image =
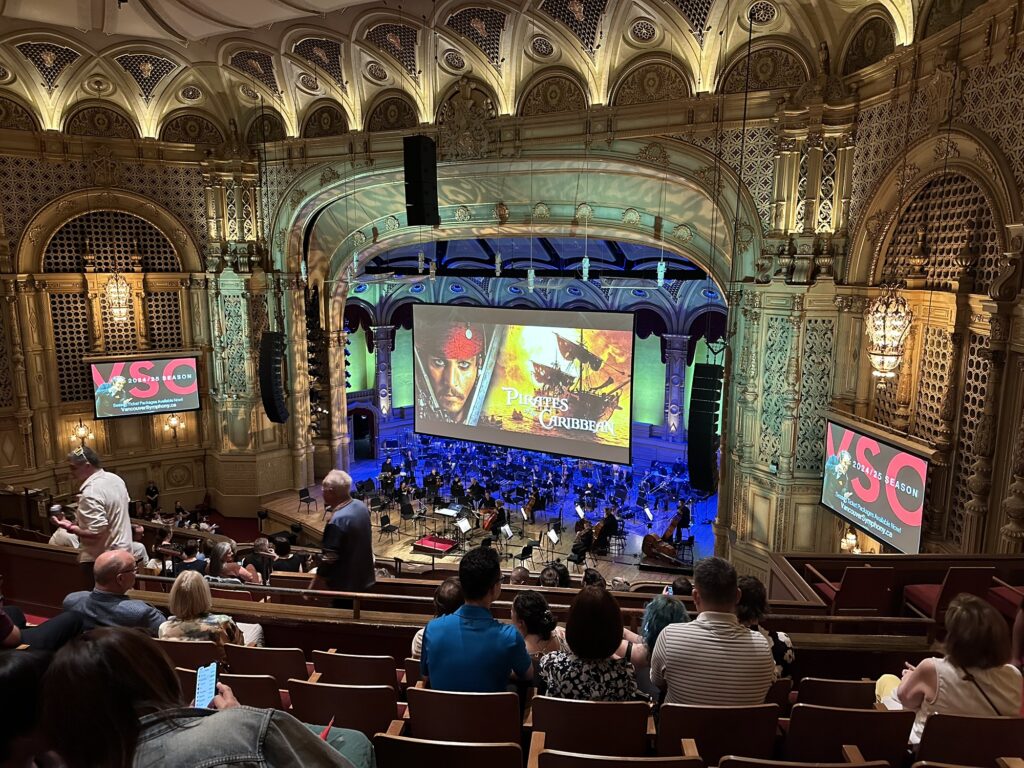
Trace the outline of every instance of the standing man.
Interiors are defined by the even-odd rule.
[[[129,512],[130,497],[125,484],[120,477],[102,469],[101,460],[97,453],[87,446],[82,446],[68,454],[67,459],[70,474],[80,484],[79,497],[76,513],[77,522],[51,517],[52,523],[79,538],[81,550],[79,560],[83,577],[91,587],[93,583],[93,564],[101,553],[112,550],[130,550],[132,545],[132,533]]]
[[[325,477],[322,483],[324,505],[333,512],[330,521],[324,530],[322,544],[322,563],[311,588],[341,591],[360,592],[368,590],[375,585],[374,558],[372,543],[372,526],[368,509],[362,501],[351,497],[352,478],[341,470],[332,470]],[[335,599],[334,606],[340,608],[351,608],[351,600]]]

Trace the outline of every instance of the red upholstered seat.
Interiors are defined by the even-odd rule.
[[[915,584],[904,587],[904,597],[905,601],[912,604],[916,607],[923,613],[930,616],[934,613],[942,590],[942,584]]]
[[[934,619],[940,626],[943,622],[945,612],[950,602],[959,594],[966,593],[985,598],[988,594],[995,576],[995,569],[991,567],[949,567],[942,584],[913,584],[904,587],[904,601],[907,607],[926,617]]]
[[[813,584],[814,589],[830,604],[834,601],[839,588],[839,584],[832,582],[817,582]]]
[[[1003,616],[1012,621],[1016,616],[1018,610],[1024,603],[1024,588],[1016,588],[1008,586],[998,586],[990,589],[988,594],[987,599],[994,607],[998,609]]]

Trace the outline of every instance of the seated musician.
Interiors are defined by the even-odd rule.
[[[475,506],[479,506],[478,502],[482,501],[486,490],[477,482],[476,478],[472,478],[469,486],[467,490],[468,494],[473,502]]]
[[[681,544],[683,539],[683,531],[690,529],[691,519],[691,513],[689,508],[683,500],[679,500],[675,517],[676,526],[674,531],[673,542],[677,545]]]
[[[428,497],[433,501],[439,494],[442,483],[442,478],[435,467],[424,479],[423,483]]]
[[[414,472],[417,462],[412,453],[411,449],[407,449],[404,454],[403,465],[406,472],[411,475]]]
[[[451,496],[456,499],[462,498],[467,494],[460,478],[456,477],[451,482]]]
[[[615,506],[609,505],[606,509],[604,518],[599,524],[600,530],[595,539],[594,548],[597,553],[606,553],[608,549],[611,537],[618,533],[620,524],[618,519],[615,514]]]
[[[589,521],[585,520],[579,520],[576,524],[576,538],[571,549],[571,553],[580,558],[584,557],[594,546],[594,536],[593,529]]]

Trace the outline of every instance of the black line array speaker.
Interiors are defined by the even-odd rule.
[[[284,394],[282,369],[285,349],[285,338],[282,332],[263,331],[260,344],[259,375],[262,403],[268,418],[275,423],[284,423],[290,418]]]
[[[438,204],[437,181],[437,159],[435,142],[427,135],[404,136],[403,143],[407,221],[410,226],[436,226],[440,224]]]
[[[691,484],[694,489],[710,493],[717,490],[718,471],[715,465],[719,427],[718,415],[722,391],[723,366],[698,363],[695,367],[692,381],[688,422],[688,461]]]

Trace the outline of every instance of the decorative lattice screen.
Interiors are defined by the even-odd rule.
[[[873,420],[886,427],[893,428],[896,422],[898,406],[897,399],[898,384],[893,380],[886,380],[881,388],[876,389],[874,399],[875,412]]]
[[[966,240],[964,224],[973,219],[976,228],[974,237],[979,252],[976,291],[984,293],[998,273],[998,263],[1003,249],[997,220],[981,188],[972,180],[960,174],[948,174],[931,181],[920,190],[904,211],[888,249],[883,266],[883,279],[891,279],[909,273],[909,258],[916,245],[918,228],[923,228],[925,235],[924,243],[929,257],[926,270],[929,288],[948,290],[961,273],[954,260]]]
[[[770,229],[770,217],[775,171],[776,132],[773,126],[748,126],[745,143],[740,129],[726,129],[722,131],[720,150],[717,134],[694,138],[692,143],[714,154],[721,152],[722,160],[741,175],[753,198],[762,222],[763,233]],[[672,138],[687,141],[687,137],[678,135]],[[742,169],[740,165],[741,146],[743,157]]]
[[[175,291],[148,292],[145,301],[150,347],[154,349],[179,349],[183,346],[182,325],[179,294]]]
[[[924,333],[920,363],[918,367],[919,375],[913,426],[913,434],[933,444],[938,440],[942,423],[941,414],[944,396],[950,384],[950,360],[952,353],[950,334],[942,328],[926,327]]]
[[[835,328],[833,319],[814,319],[807,320],[801,358],[801,389],[798,413],[799,421],[797,439],[796,470],[817,471],[823,464],[823,451],[825,431],[825,415],[831,400],[832,357]]]
[[[87,239],[89,250],[95,259],[95,272],[132,271],[132,253],[136,243],[144,272],[179,272],[181,268],[174,248],[164,235],[150,223],[134,215],[117,211],[95,211],[73,219],[56,232],[47,244],[44,255],[44,272],[83,272]]]
[[[805,141],[801,146],[798,173],[797,198],[795,209],[795,217],[794,226],[798,231],[803,229],[806,206],[806,199],[808,180],[808,148]]]
[[[778,456],[781,441],[782,407],[782,396],[786,389],[786,371],[790,345],[790,325],[787,318],[778,316],[770,316],[767,323],[763,373],[762,426],[759,447],[760,461],[768,463]]]
[[[105,296],[101,295],[99,303],[100,307],[104,348],[105,352],[111,354],[133,352],[138,349],[138,340],[136,330],[136,320],[134,304],[129,304],[129,315],[127,320],[123,322],[114,321],[111,316]]]
[[[967,484],[976,455],[974,448],[976,434],[983,410],[983,404],[987,394],[991,362],[981,353],[989,347],[989,337],[971,333],[968,344],[966,369],[958,439],[958,453],[956,459],[956,470],[947,538],[958,546],[963,544],[964,509],[971,496]]]
[[[51,293],[49,297],[61,399],[64,403],[92,399],[92,387],[88,377],[88,369],[82,359],[88,350],[89,333],[86,298],[82,293]]]
[[[0,408],[10,407],[14,405],[14,396],[10,365],[0,365]],[[3,314],[0,314],[0,360],[7,361],[10,359],[6,322]]]
[[[837,168],[837,151],[838,143],[835,138],[824,138],[822,146],[821,175],[819,193],[820,198],[817,222],[817,233],[832,231],[835,185],[835,176]]]

